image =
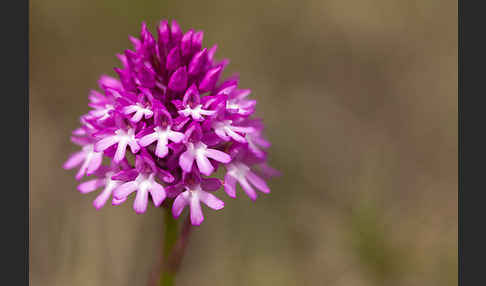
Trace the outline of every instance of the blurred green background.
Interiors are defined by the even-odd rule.
[[[129,202],[120,207],[107,206],[98,212],[90,205],[95,195],[81,195],[77,190],[73,172],[65,171],[60,167],[68,155],[77,149],[69,140],[70,131],[78,126],[78,117],[88,110],[88,90],[97,87],[97,79],[103,73],[114,74],[112,68],[119,63],[114,55],[131,46],[127,35],[138,35],[142,21],[147,21],[152,31],[161,18],[176,19],[184,30],[192,28],[205,30],[204,46],[219,45],[217,58],[231,58],[227,73],[240,72],[242,88],[252,88],[252,97],[258,100],[257,113],[265,119],[268,137],[273,143],[270,152],[270,163],[284,175],[271,181],[272,192],[253,203],[240,191],[236,201],[219,191],[219,196],[225,200],[227,206],[218,213],[205,208],[206,220],[192,235],[177,285],[339,285],[347,286],[376,285],[457,285],[457,2],[448,0],[394,1],[386,0],[222,1],[30,0],[30,280],[32,285],[145,285],[159,252],[163,213],[152,206],[145,215],[135,215]]]

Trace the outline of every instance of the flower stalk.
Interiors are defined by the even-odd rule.
[[[165,223],[163,247],[163,259],[159,286],[171,286],[175,285],[174,282],[185,252],[189,239],[190,234],[192,229],[191,225],[190,216],[187,217],[180,233],[178,231],[178,225],[177,220],[172,217],[170,209],[165,209]]]

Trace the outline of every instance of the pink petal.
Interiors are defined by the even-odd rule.
[[[93,179],[95,180],[90,180],[82,183],[77,187],[80,192],[84,194],[91,192],[104,185],[104,180],[102,179]]]
[[[263,148],[269,148],[271,145],[271,143],[265,139],[261,137],[255,137],[251,139],[255,142],[255,143]]]
[[[109,136],[97,142],[94,146],[94,150],[97,152],[101,152],[110,147],[118,142],[118,138],[115,136]]]
[[[245,127],[237,126],[233,126],[230,128],[234,131],[244,133],[250,133],[255,131],[256,130],[252,127]]]
[[[125,198],[137,189],[138,185],[136,182],[132,181],[130,182],[128,182],[121,185],[114,190],[114,197],[119,200]]]
[[[236,196],[236,181],[234,177],[228,173],[226,173],[224,180],[224,189],[225,191],[230,197],[235,198]]]
[[[96,198],[93,202],[93,206],[97,209],[101,209],[106,203],[110,196],[112,192],[112,190],[108,188],[105,188]]]
[[[182,193],[177,196],[173,203],[172,209],[172,213],[175,218],[179,217],[182,212],[184,209],[188,204],[187,195],[187,191]]]
[[[119,205],[126,201],[127,198],[125,197],[121,199],[116,199],[118,198],[113,197],[112,201],[112,205]]]
[[[248,147],[250,151],[254,153],[257,157],[262,158],[265,156],[265,153],[261,150],[254,144],[248,144]]]
[[[224,206],[224,202],[215,196],[213,194],[202,191],[203,192],[199,192],[199,197],[200,201],[201,201],[209,207],[215,210],[219,210],[223,208]]]
[[[176,143],[180,143],[185,137],[186,136],[182,133],[173,131],[170,131],[168,135],[168,138],[172,141]]]
[[[149,190],[153,201],[155,206],[158,207],[160,206],[165,199],[166,197],[166,193],[163,187],[159,184],[154,182],[152,185],[151,189]]]
[[[187,151],[183,152],[179,158],[179,164],[182,169],[186,172],[190,172],[191,171],[194,160],[195,159],[193,154],[191,152]]]
[[[179,114],[185,117],[188,117],[190,115],[190,111],[189,109],[185,109],[183,110],[179,110],[178,113]]]
[[[197,226],[201,224],[204,219],[204,218],[199,200],[197,198],[193,197],[190,202],[190,216],[192,225],[196,225]]]
[[[239,90],[236,92],[234,93],[236,93],[235,98],[241,100],[247,97],[251,92],[251,90],[249,89],[245,89],[243,90]]]
[[[88,164],[86,173],[87,173],[88,176],[92,174],[101,166],[103,157],[103,153],[99,152],[101,153],[93,153],[90,161]]]
[[[217,112],[214,110],[207,110],[202,109],[199,113],[203,115],[205,115],[210,116],[215,114]]]
[[[151,144],[158,139],[158,136],[156,132],[149,134],[141,138],[139,141],[140,146],[145,147]]]
[[[148,202],[148,192],[146,191],[141,191],[139,190],[134,201],[133,208],[137,214],[140,214],[145,212],[147,208]]]
[[[130,121],[135,122],[135,123],[140,121],[142,119],[143,115],[143,110],[139,110],[141,109],[137,110],[130,120]]]
[[[202,155],[198,155],[197,157],[196,155],[196,162],[199,169],[201,173],[207,176],[209,176],[214,170],[214,168],[206,156]]]
[[[276,176],[280,176],[281,174],[280,172],[272,167],[265,163],[260,163],[262,164],[259,164],[261,171],[260,173],[264,176],[271,177]]]
[[[84,151],[80,151],[73,154],[72,154],[64,164],[63,167],[65,169],[71,169],[78,165],[84,160],[86,155]]]
[[[75,177],[78,180],[82,178],[86,172],[89,162],[89,160],[85,160],[80,168],[77,173]]]
[[[219,129],[219,128],[214,130],[216,135],[225,141],[229,141],[230,138],[229,137],[223,129]]]
[[[254,173],[250,171],[248,171],[246,175],[247,179],[258,189],[264,193],[270,193],[270,190],[265,181]]]
[[[127,106],[123,109],[123,113],[127,115],[137,111],[138,109],[136,105],[129,105],[131,106]]]
[[[166,156],[168,152],[168,148],[166,144],[163,144],[167,142],[162,142],[162,140],[159,140],[156,147],[155,153],[158,157],[162,158]]]
[[[118,79],[115,78],[107,75],[102,75],[99,80],[98,82],[101,87],[103,88],[108,87],[118,89],[120,89],[122,86]]]
[[[246,139],[229,128],[226,131],[228,135],[236,141],[242,143],[246,143]]]
[[[244,177],[243,179],[239,180],[239,182],[245,192],[252,200],[256,200],[257,196],[256,192],[253,188]]]
[[[71,133],[74,135],[81,136],[86,135],[86,131],[82,128],[78,128],[76,129]]]
[[[128,143],[128,145],[129,145],[132,152],[133,153],[135,154],[136,153],[140,150],[140,147],[136,141],[132,140],[131,139]]]
[[[229,163],[231,160],[231,156],[221,151],[214,149],[207,149],[205,153],[207,157],[213,159],[222,163]]]
[[[71,136],[70,138],[72,142],[80,146],[83,146],[88,143],[87,137],[77,137]]]
[[[126,151],[127,143],[126,141],[121,141],[120,143],[119,141],[113,160],[115,163],[119,163],[125,156]]]

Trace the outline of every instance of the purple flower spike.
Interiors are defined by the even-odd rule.
[[[66,169],[79,168],[75,176],[78,181],[85,175],[90,177],[78,185],[78,190],[83,194],[100,190],[92,205],[99,210],[111,199],[111,205],[119,205],[132,198],[135,213],[145,213],[151,200],[155,207],[169,207],[176,219],[188,205],[192,225],[200,225],[204,219],[201,203],[216,210],[224,208],[224,202],[211,193],[223,188],[230,197],[235,197],[237,182],[252,200],[257,199],[257,190],[268,194],[270,190],[265,180],[280,173],[268,165],[267,153],[271,143],[264,138],[263,123],[253,116],[257,101],[249,98],[250,89],[239,89],[239,75],[221,79],[223,70],[229,63],[228,59],[216,59],[217,44],[209,48],[203,48],[203,32],[193,29],[183,32],[177,22],[163,20],[157,27],[156,36],[152,35],[147,25],[143,23],[138,37],[128,36],[131,48],[117,54],[121,64],[116,70],[118,78],[102,75],[98,81],[99,89],[89,91],[89,111],[80,117],[80,126],[70,134],[71,141],[81,147],[62,165]],[[224,179],[215,177],[216,170],[226,171]]]

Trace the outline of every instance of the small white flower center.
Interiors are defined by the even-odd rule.
[[[198,184],[199,185],[191,186],[191,189],[190,187],[186,187],[186,189],[191,197],[197,197],[199,192],[202,191],[201,186]]]
[[[160,140],[166,140],[170,132],[170,126],[169,126],[165,129],[162,128],[158,126],[154,128],[155,133],[156,132],[159,139]]]
[[[139,191],[147,191],[151,186],[153,182],[153,177],[154,175],[152,174],[148,176],[144,174],[139,174],[135,180],[138,184]]]
[[[194,147],[194,151],[193,151],[196,156],[201,156],[205,155],[205,153],[207,149],[207,145],[201,142],[197,142]]]
[[[127,141],[135,140],[134,130],[132,129],[130,129],[127,131],[120,129],[119,129],[115,131],[116,136],[118,137],[120,141],[124,141],[129,142]]]

